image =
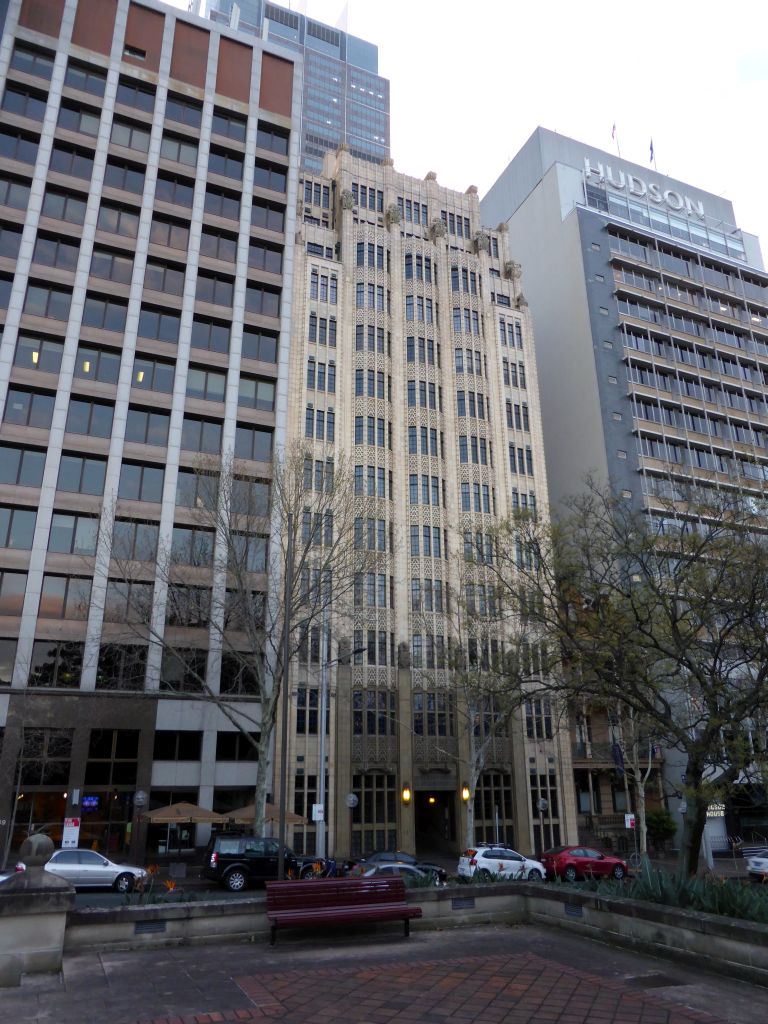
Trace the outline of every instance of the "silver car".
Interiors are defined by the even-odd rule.
[[[45,866],[46,870],[68,881],[76,888],[113,887],[117,892],[126,893],[132,891],[137,880],[145,880],[149,877],[144,868],[114,863],[104,856],[92,850],[84,849],[63,849],[55,852]]]

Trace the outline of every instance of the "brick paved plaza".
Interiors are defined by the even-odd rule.
[[[281,935],[274,950],[265,942],[88,955],[67,958],[62,978],[44,978],[0,993],[0,1023],[54,1022],[58,1024],[206,1024],[217,1021],[280,1021],[289,1024],[599,1024],[753,1024],[768,1020],[768,991],[609,946],[552,929],[491,925],[440,932],[415,930],[407,941],[399,929],[372,932]]]

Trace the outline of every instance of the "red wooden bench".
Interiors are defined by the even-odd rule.
[[[271,944],[274,945],[278,927],[310,927],[320,925],[339,925],[362,922],[403,920],[404,924],[404,936],[409,937],[409,919],[422,917],[422,907],[410,905],[406,902],[405,886],[402,877],[325,879],[281,882],[267,882],[267,915],[271,928]]]

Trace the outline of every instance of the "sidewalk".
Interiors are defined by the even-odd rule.
[[[1,1024],[52,1022],[60,1024],[209,1024],[214,1021],[281,1021],[287,1024],[488,1024],[750,1024],[768,1020],[768,990],[697,972],[685,967],[538,926],[490,926],[441,932],[415,930],[404,940],[399,929],[286,933],[273,949],[266,943],[163,949],[66,958],[62,977],[37,979],[18,989],[4,989],[0,995]]]

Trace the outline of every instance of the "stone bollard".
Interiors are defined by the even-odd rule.
[[[44,867],[54,851],[54,844],[48,836],[34,835],[26,839],[21,847],[20,858],[26,865],[26,870],[13,875],[0,884],[0,987],[19,985],[23,974],[60,971],[61,967],[67,912],[75,907],[75,890],[68,882],[46,871]]]

